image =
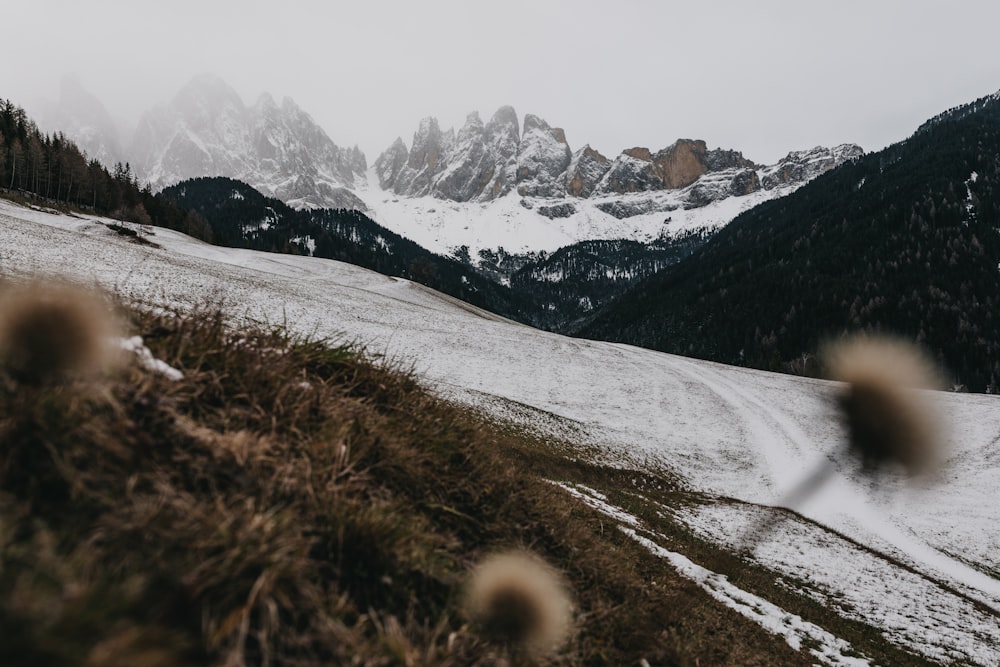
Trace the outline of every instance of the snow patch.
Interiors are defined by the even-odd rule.
[[[119,348],[127,352],[133,353],[142,367],[152,372],[158,373],[173,381],[180,381],[184,376],[182,372],[172,367],[165,362],[154,357],[149,349],[145,346],[141,336],[134,336],[130,338],[121,338],[116,341]]]
[[[559,486],[588,505],[620,523],[619,529],[659,558],[666,560],[679,574],[694,582],[714,599],[753,621],[769,632],[782,637],[796,651],[802,650],[804,644],[811,647],[807,650],[824,664],[853,667],[870,667],[871,663],[867,658],[859,657],[848,642],[758,596],[743,590],[729,582],[728,578],[698,565],[682,554],[665,549],[654,541],[639,534],[639,529],[644,531],[638,518],[610,504],[604,495],[581,485],[571,486],[560,482]]]

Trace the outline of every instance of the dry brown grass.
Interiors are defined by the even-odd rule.
[[[366,361],[349,348],[290,338],[280,330],[232,331],[216,311],[179,316],[132,311],[130,326],[159,357],[185,374],[175,382],[131,364],[89,383],[31,384],[8,377],[0,388],[0,665],[117,667],[121,665],[493,665],[509,659],[476,625],[463,621],[461,589],[472,567],[493,552],[528,548],[563,573],[577,603],[577,624],[571,642],[545,662],[562,665],[636,664],[641,658],[653,665],[808,664],[782,643],[716,603],[541,476],[532,464],[533,441],[478,424],[469,414],[429,396],[408,374]],[[556,474],[561,460],[553,457],[543,474]]]

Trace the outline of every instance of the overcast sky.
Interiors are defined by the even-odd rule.
[[[39,98],[56,97],[59,79],[69,72],[103,101],[113,115],[135,122],[143,110],[166,101],[197,73],[215,73],[231,84],[250,105],[262,92],[291,97],[316,119],[338,145],[359,144],[371,162],[398,135],[409,144],[420,117],[435,115],[443,128],[461,126],[468,111],[478,110],[486,122],[499,105],[512,104],[520,115],[531,112],[564,129],[572,149],[588,143],[610,157],[634,145],[662,148],[680,137],[705,139],[710,147],[734,148],[756,161],[770,164],[791,150],[853,141],[872,151],[908,136],[923,120],[947,108],[1000,90],[1000,56],[996,51],[1000,4],[997,0],[951,1],[807,0],[704,1],[606,0],[476,2],[472,0],[351,1],[269,0],[32,0],[4,6],[0,95],[30,109]]]

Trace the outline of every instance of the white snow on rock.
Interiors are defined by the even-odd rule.
[[[741,213],[763,202],[793,192],[800,184],[778,187],[772,190],[761,190],[742,197],[729,197],[698,208],[684,209],[685,198],[693,187],[704,186],[700,181],[690,188],[679,190],[637,193],[582,199],[569,197],[562,199],[522,197],[513,191],[488,203],[451,201],[429,197],[407,198],[383,191],[377,185],[377,176],[371,170],[369,190],[359,192],[369,206],[368,215],[381,225],[436,253],[447,255],[462,245],[468,246],[473,258],[482,249],[503,248],[509,252],[553,251],[580,241],[602,239],[629,239],[648,242],[662,236],[671,237],[697,230],[714,231],[724,226]],[[653,211],[620,219],[600,209],[613,204],[624,207],[647,208]],[[539,213],[539,209],[555,207],[568,204],[575,212],[564,218],[549,218]]]
[[[189,178],[208,176],[225,176],[244,181],[266,195],[279,198],[296,208],[337,207],[364,209],[364,203],[349,190],[363,180],[368,164],[359,149],[338,147],[304,110],[287,97],[279,104],[268,94],[262,94],[254,105],[247,107],[234,89],[217,77],[203,74],[185,85],[169,103],[150,110],[140,119],[130,151],[137,176],[157,190]]]

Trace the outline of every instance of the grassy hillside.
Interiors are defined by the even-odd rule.
[[[488,554],[519,547],[541,557],[565,576],[575,602],[573,633],[551,664],[637,664],[645,658],[651,665],[809,665],[810,659],[708,597],[668,566],[548,480],[586,481],[601,476],[606,490],[656,478],[655,487],[668,492],[672,482],[635,471],[603,469],[585,461],[584,454],[436,400],[410,374],[367,360],[358,351],[320,341],[294,339],[281,330],[232,331],[212,309],[191,315],[125,310],[127,334],[139,334],[156,358],[165,361],[183,375],[178,380],[130,358],[116,368],[91,377],[61,373],[59,365],[35,367],[24,360],[48,358],[22,352],[42,340],[46,350],[72,342],[72,350],[60,358],[65,366],[87,348],[60,314],[35,319],[51,335],[21,338],[27,348],[16,348],[7,325],[0,340],[0,665],[499,665],[513,657],[518,664],[528,660],[487,626],[462,614],[462,590],[471,568]],[[0,321],[9,324],[20,316],[7,309]]]

